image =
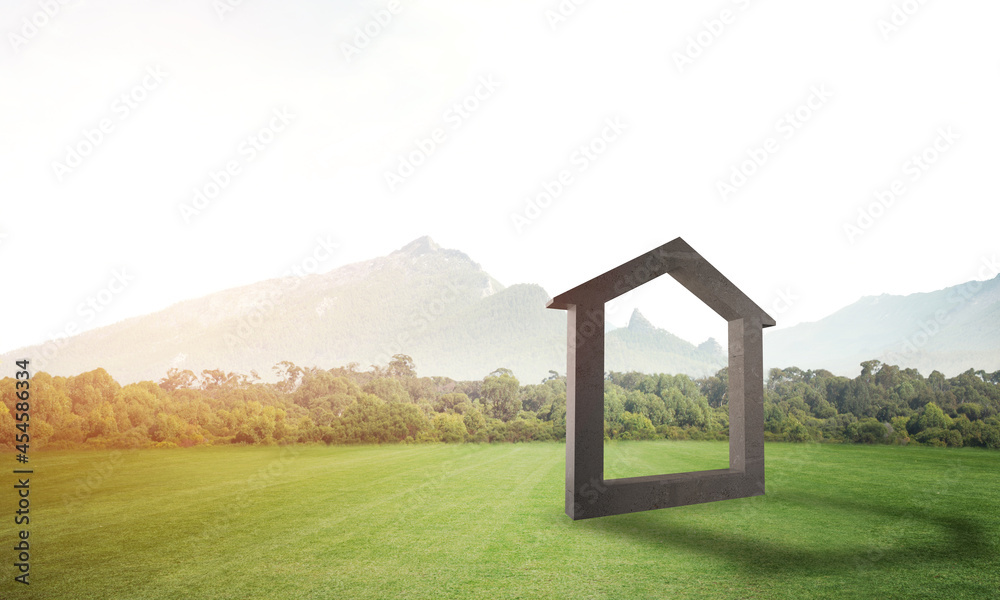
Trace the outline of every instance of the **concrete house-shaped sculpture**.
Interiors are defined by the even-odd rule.
[[[760,495],[764,494],[763,389],[762,328],[774,326],[776,322],[684,241],[679,237],[553,298],[546,307],[568,311],[567,401],[566,429],[566,512],[573,520]],[[604,480],[604,359],[605,303],[664,274],[668,274],[728,322],[730,454],[728,469]]]

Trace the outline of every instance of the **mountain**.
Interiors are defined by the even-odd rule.
[[[697,377],[711,375],[727,365],[728,359],[717,342],[711,338],[698,347],[662,329],[658,329],[635,308],[626,327],[613,330],[606,334],[605,349],[605,364],[607,370],[616,371],[636,370],[648,373],[684,373]]]
[[[538,382],[552,370],[566,372],[566,313],[544,308],[549,296],[540,286],[529,284],[503,286],[463,252],[442,248],[428,237],[422,237],[385,256],[340,267],[327,273],[270,280],[185,301],[149,315],[132,318],[74,336],[53,355],[42,355],[40,346],[19,349],[0,356],[1,361],[27,356],[35,359],[35,367],[53,374],[70,375],[103,367],[121,383],[161,379],[171,367],[195,371],[215,368],[247,374],[254,369],[265,379],[272,379],[271,367],[284,359],[299,365],[329,368],[357,362],[363,370],[372,364],[384,365],[396,352],[411,355],[420,375],[442,375],[460,379],[480,379],[499,366],[509,368],[524,382]],[[699,348],[654,326],[636,312],[627,327],[608,332],[606,340],[608,369],[684,373],[696,376],[713,373],[726,362],[717,344]]]
[[[782,330],[764,331],[765,368],[796,366],[803,369],[825,368],[836,374],[853,377],[859,373],[861,361],[876,359],[903,367],[916,368],[925,376],[935,369],[950,377],[972,368],[990,371],[1000,369],[1000,275],[990,281],[973,281],[936,291],[903,296],[887,295],[865,297],[819,321],[801,324]]]

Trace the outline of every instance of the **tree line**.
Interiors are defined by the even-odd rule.
[[[553,371],[539,384],[521,384],[509,369],[500,368],[477,381],[458,381],[444,377],[418,377],[411,357],[397,353],[388,364],[361,371],[355,363],[331,369],[304,367],[285,361],[273,366],[276,382],[264,382],[255,371],[248,375],[216,370],[193,371],[173,368],[159,382],[145,381],[121,386],[102,368],[66,378],[37,372],[31,382],[30,440],[38,448],[114,448],[181,447],[210,444],[513,442],[566,439],[566,378]],[[861,373],[852,379],[821,370],[771,369],[764,386],[765,439],[769,441],[911,444],[1000,448],[1000,371],[992,373],[971,369],[951,379],[934,370],[926,379],[918,371],[874,361],[861,362]],[[728,439],[728,374],[725,368],[711,376],[696,379],[683,375],[607,372],[605,378],[605,436],[607,440],[690,439]],[[14,432],[15,379],[0,379],[0,431]],[[14,446],[13,434],[0,438],[0,445]]]

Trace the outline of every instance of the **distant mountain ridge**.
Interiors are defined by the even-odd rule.
[[[346,265],[326,273],[268,280],[181,302],[153,314],[135,317],[77,335],[54,355],[43,356],[39,345],[2,354],[0,361],[33,357],[36,368],[60,375],[71,375],[103,367],[121,383],[161,379],[171,367],[193,370],[218,369],[249,374],[252,369],[268,380],[273,365],[286,359],[302,366],[329,368],[355,362],[363,369],[372,364],[385,365],[394,353],[410,354],[420,375],[440,375],[460,379],[480,379],[498,367],[510,368],[522,382],[538,382],[551,370],[566,373],[566,314],[544,308],[549,296],[538,284],[502,285],[462,251],[442,248],[429,237],[420,237],[386,256]],[[928,293],[866,297],[821,320],[764,332],[764,368],[796,366],[805,369],[827,369],[839,375],[856,376],[861,362],[875,358],[928,374],[936,369],[951,377],[968,369],[1000,370],[1000,276],[989,281],[968,283]],[[724,345],[711,338],[697,346],[655,326],[636,309],[625,327],[605,331],[607,370],[682,373],[697,377],[714,373],[728,363]]]
[[[991,280],[973,281],[932,292],[897,295],[868,296],[816,322],[804,323],[782,330],[766,331],[764,339],[765,368],[795,366],[805,369],[825,368],[836,374],[854,377],[860,372],[860,362],[873,359],[917,369],[925,376],[935,369],[950,377],[972,368],[992,371],[1000,368],[1000,274]]]
[[[36,368],[60,375],[70,375],[102,367],[121,382],[161,379],[171,367],[190,370],[217,369],[246,373],[252,370],[269,379],[273,365],[286,359],[300,365],[329,368],[355,362],[363,369],[372,364],[386,364],[394,353],[410,354],[421,375],[441,375],[459,379],[480,379],[498,367],[508,367],[524,382],[540,381],[551,370],[566,372],[566,314],[544,308],[549,296],[540,286],[531,284],[502,285],[463,252],[442,248],[429,237],[421,237],[384,257],[349,264],[326,273],[269,280],[188,300],[148,315],[132,318],[74,336],[53,358],[43,357],[40,346],[19,349],[0,356],[3,360],[26,356],[36,358]],[[726,363],[718,344],[698,347],[655,327],[636,311],[627,327],[607,332],[607,369],[686,373],[693,376],[712,374]]]
[[[711,375],[727,365],[728,359],[717,342],[711,338],[698,347],[662,329],[657,328],[635,308],[626,327],[606,332],[605,343],[605,368],[610,371],[621,371],[636,370],[648,373],[666,372],[687,374],[695,376]],[[673,366],[669,372],[663,368],[666,363]]]

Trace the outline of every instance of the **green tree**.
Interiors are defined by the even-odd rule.
[[[935,403],[931,402],[925,406],[922,413],[917,419],[915,432],[918,432],[933,428],[948,428],[951,424],[951,419]]]
[[[413,360],[410,356],[403,354],[394,354],[387,367],[387,370],[390,377],[398,379],[411,378],[416,376],[416,368]]]
[[[278,390],[284,393],[289,393],[295,390],[299,380],[304,376],[304,370],[289,361],[281,361],[273,366],[272,369],[278,377],[280,381],[276,386]]]
[[[789,441],[796,442],[805,442],[811,439],[808,429],[800,422],[794,418],[790,418],[786,428],[786,433]]]
[[[858,421],[856,432],[853,437],[852,441],[856,442],[869,444],[882,443],[888,439],[888,431],[884,425],[875,418],[867,418]]]
[[[619,434],[619,438],[625,440],[644,440],[653,439],[656,435],[656,430],[648,417],[644,415],[626,411],[621,416],[621,430]]]
[[[520,384],[509,369],[499,368],[483,379],[483,384],[480,392],[489,416],[505,422],[509,421],[517,414],[521,407],[519,397]]]
[[[720,370],[714,375],[702,380],[701,385],[701,392],[706,398],[710,406],[715,407],[720,407],[728,404],[728,367]]]
[[[366,393],[373,394],[387,402],[392,403],[399,403],[410,402],[411,398],[405,388],[398,380],[389,378],[376,378],[365,384],[362,389]]]
[[[466,394],[459,392],[454,392],[443,394],[436,399],[433,405],[436,412],[454,412],[459,407],[469,403],[469,399]]]
[[[520,393],[521,406],[524,411],[536,412],[545,404],[551,401],[554,392],[551,387],[544,384],[522,386]]]
[[[463,417],[463,421],[470,441],[485,441],[486,420],[479,408],[479,404],[473,404],[470,409],[466,411]]]
[[[292,395],[293,402],[310,410],[321,409],[328,411],[337,416],[341,415],[344,409],[362,394],[361,389],[352,381],[344,377],[338,377],[327,371],[319,370],[305,373],[301,383]]]
[[[440,440],[447,443],[455,443],[464,441],[466,434],[466,428],[462,416],[457,414],[437,413],[432,420],[433,428],[437,433]]]

